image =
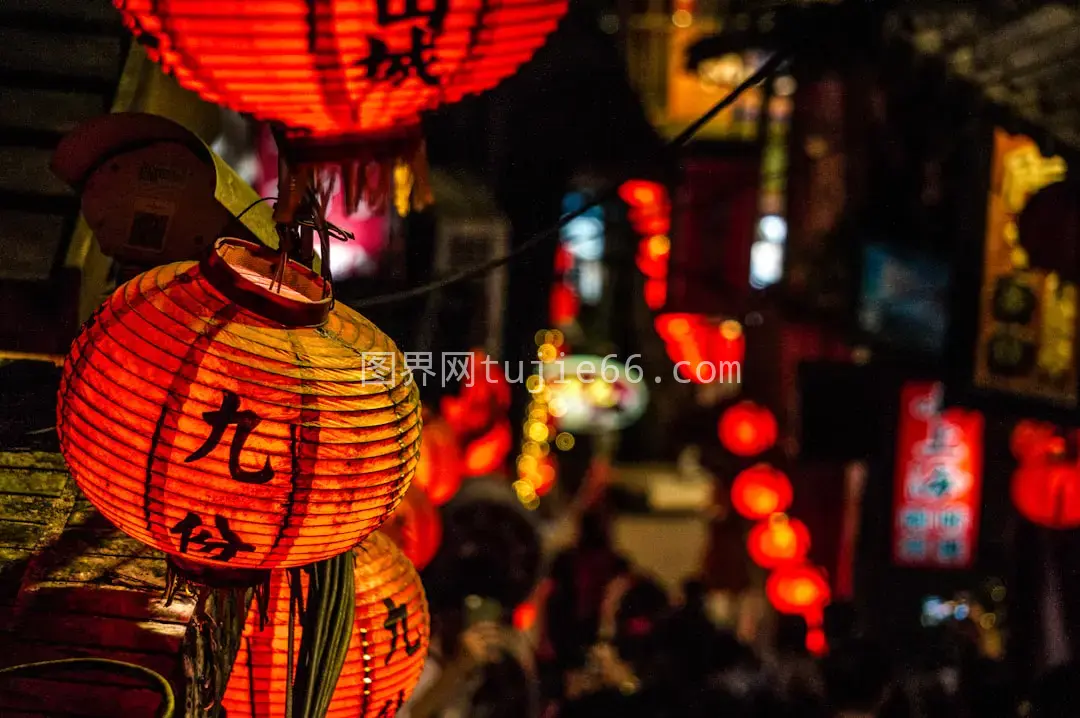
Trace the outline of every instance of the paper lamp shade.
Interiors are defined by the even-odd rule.
[[[758,464],[742,471],[736,476],[731,489],[732,507],[743,517],[755,521],[764,519],[775,513],[787,511],[793,499],[793,489],[787,475],[767,464]]]
[[[425,421],[423,432],[423,448],[413,481],[426,493],[431,502],[437,506],[443,505],[453,497],[460,487],[462,480],[462,456],[454,430],[445,419],[431,414]]]
[[[418,391],[394,342],[361,315],[323,295],[322,279],[303,266],[289,262],[280,292],[268,290],[278,254],[241,240],[221,239],[203,262],[175,263],[151,270],[122,285],[85,325],[66,360],[59,393],[57,427],[62,451],[77,484],[101,513],[129,535],[180,560],[217,568],[268,569],[302,565],[338,555],[356,545],[382,524],[407,491],[418,459],[421,423]]]
[[[375,532],[356,551],[355,591],[356,609],[347,656],[327,713],[327,718],[375,718],[394,715],[415,689],[425,661],[430,637],[430,620],[423,586],[413,565],[386,536]],[[285,698],[287,681],[290,592],[285,572],[278,572],[272,578],[267,624],[260,629],[257,606],[249,614],[223,701],[228,718],[277,718],[285,715]],[[295,626],[294,651],[299,649],[302,632],[299,620]]]
[[[114,0],[128,26],[147,48],[147,54],[175,76],[178,82],[206,99],[265,120],[307,130],[314,136],[394,135],[419,124],[419,113],[491,88],[529,59],[554,29],[568,6],[565,0],[494,0],[484,3],[456,0],[392,3],[387,0],[327,0],[264,2],[233,0]]]
[[[722,415],[718,425],[718,434],[723,447],[736,456],[745,457],[755,456],[771,448],[777,440],[778,429],[776,419],[769,409],[750,401],[743,401],[728,408]]]
[[[766,594],[770,602],[779,613],[791,615],[815,616],[831,601],[831,593],[828,583],[819,568],[804,564],[798,565],[782,566],[771,573],[766,582]]]
[[[436,555],[442,539],[442,522],[440,513],[427,496],[414,482],[401,504],[380,531],[391,538],[419,571],[425,568]]]
[[[1033,461],[1018,468],[1013,475],[1010,488],[1012,503],[1019,513],[1030,521],[1048,528],[1065,529],[1080,527],[1080,466],[1063,460],[1046,459]]]
[[[777,514],[757,524],[750,532],[747,542],[747,549],[752,560],[761,567],[769,569],[792,563],[800,563],[805,559],[811,544],[810,532],[804,524],[796,519],[790,519],[782,514]]]

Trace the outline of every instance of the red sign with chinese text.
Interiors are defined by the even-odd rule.
[[[907,383],[902,390],[898,431],[894,489],[893,558],[895,564],[910,567],[963,569],[973,565],[977,540],[982,474],[982,461],[984,420],[980,413],[953,408],[941,410],[942,384],[929,382]]]

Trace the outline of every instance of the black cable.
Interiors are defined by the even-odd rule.
[[[254,201],[239,213],[235,216],[237,220],[241,219],[244,215],[256,206],[263,202],[274,201],[278,199],[277,197],[261,197]]]
[[[349,303],[359,309],[409,300],[482,275],[508,263],[537,247],[553,236],[557,237],[560,230],[570,222],[617,195],[617,185],[599,194],[580,208],[563,216],[555,225],[534,235],[514,249],[499,257],[411,289],[371,297]],[[661,154],[684,145],[717,115],[735,103],[744,92],[771,76],[789,56],[787,51],[777,51],[756,71],[718,102],[707,112],[688,126],[662,148]]]

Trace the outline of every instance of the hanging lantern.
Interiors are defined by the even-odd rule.
[[[435,556],[442,539],[442,522],[440,512],[423,491],[414,482],[402,502],[380,531],[391,538],[418,570],[425,568]]]
[[[423,587],[415,568],[387,536],[374,532],[356,551],[355,587],[356,607],[347,656],[326,716],[357,716],[367,718],[395,715],[417,685],[426,657],[430,635],[430,621]],[[277,572],[271,585],[266,624],[260,629],[258,608],[253,606],[246,623],[222,704],[230,718],[275,718],[285,715],[285,699],[288,680],[288,652],[291,590],[285,572]],[[294,652],[298,649],[302,635],[301,625],[294,626]]]
[[[417,2],[392,3],[387,0],[318,0],[279,3],[193,0],[114,0],[130,30],[143,42],[149,56],[186,87],[205,99],[289,128],[289,141],[302,157],[314,162],[352,160],[345,175],[383,199],[397,163],[419,161],[420,113],[488,89],[516,71],[541,46],[567,9],[566,0],[504,0],[472,5],[433,0],[422,7]],[[372,173],[371,161],[383,166]]]
[[[758,455],[771,448],[777,440],[778,429],[775,417],[769,409],[750,401],[743,401],[728,408],[722,415],[718,425],[718,433],[721,443],[727,451],[737,456],[748,457]]]
[[[460,388],[457,396],[443,396],[440,405],[440,412],[462,442],[467,442],[479,435],[488,432],[495,421],[504,417],[511,404],[511,391],[501,364],[494,360],[481,350],[474,350],[468,361],[467,375]]]
[[[741,381],[741,364],[744,358],[746,342],[742,326],[739,322],[731,319],[721,321],[707,318],[703,315],[690,313],[665,313],[658,316],[655,321],[656,330],[665,341],[667,353],[684,379],[699,384],[708,384],[718,381]]]
[[[777,513],[756,525],[748,535],[747,548],[751,559],[759,566],[769,569],[792,563],[800,563],[805,559],[810,547],[810,532],[804,524],[796,519],[789,519],[785,514]]]
[[[1062,453],[1065,447],[1063,438],[1058,435],[1057,429],[1053,424],[1029,420],[1021,420],[1015,425],[1010,438],[1010,448],[1013,455],[1021,464],[1037,459],[1049,453]]]
[[[423,447],[413,480],[413,483],[424,491],[433,504],[440,506],[446,503],[457,493],[462,481],[462,457],[454,431],[447,421],[440,417],[429,415],[425,419],[423,431]]]
[[[809,564],[783,566],[778,568],[771,573],[766,582],[766,594],[771,604],[779,613],[806,616],[816,616],[831,600],[830,588],[820,569]]]
[[[736,476],[731,489],[731,502],[734,509],[743,517],[753,521],[758,521],[766,518],[773,514],[786,511],[790,506],[793,499],[793,489],[787,476],[781,471],[767,464],[758,464],[742,471]]]
[[[557,282],[552,287],[550,298],[550,316],[552,325],[556,327],[565,327],[570,325],[577,319],[580,308],[580,302],[574,290],[568,285],[562,282]]]
[[[820,626],[810,626],[807,631],[806,635],[805,644],[807,652],[816,657],[820,657],[825,656],[828,652],[828,647],[827,638],[824,629]]]
[[[498,421],[485,433],[467,444],[465,448],[464,473],[467,477],[477,477],[495,472],[503,466],[512,447],[512,433],[509,420],[504,418]]]
[[[1053,529],[1067,529],[1080,527],[1080,466],[1064,459],[1047,458],[1022,465],[1013,474],[1010,490],[1012,503],[1020,514],[1034,523]]]
[[[408,489],[418,458],[421,424],[418,391],[395,344],[369,321],[342,303],[334,304],[325,281],[309,269],[254,244],[234,239],[220,239],[204,261],[171,264],[148,271],[120,287],[86,324],[67,357],[59,392],[57,428],[62,452],[77,484],[100,512],[129,535],[170,555],[182,566],[265,569],[304,565],[344,553],[381,525]]]

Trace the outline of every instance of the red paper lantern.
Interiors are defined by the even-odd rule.
[[[394,715],[411,694],[422,672],[430,637],[430,621],[423,586],[415,569],[389,538],[375,532],[356,551],[355,589],[356,609],[347,656],[327,713],[328,718],[375,718]],[[271,586],[266,625],[260,629],[258,607],[252,606],[222,704],[230,718],[274,718],[285,715],[285,699],[288,674],[290,591],[285,572],[275,573]],[[294,628],[294,651],[298,650],[303,631],[298,620]]]
[[[279,292],[269,290],[278,254],[241,240],[221,239],[203,262],[176,263],[150,270],[120,287],[86,324],[67,357],[59,393],[57,426],[61,448],[75,481],[100,512],[129,535],[180,560],[209,566],[260,569],[303,565],[337,555],[353,547],[382,524],[407,491],[418,459],[420,436],[419,393],[396,346],[383,332],[343,303],[333,304],[322,279],[300,264],[289,262]]]
[[[508,418],[495,423],[488,431],[469,443],[465,448],[464,474],[469,477],[477,477],[495,472],[503,466],[512,447],[512,432]]]
[[[440,506],[449,501],[459,490],[463,478],[462,471],[462,456],[454,430],[445,419],[430,414],[425,420],[422,436],[423,444],[413,483],[424,491],[433,504]]]
[[[811,655],[819,657],[826,655],[828,652],[827,638],[823,628],[819,626],[813,626],[808,628],[805,641],[805,645],[807,650]]]
[[[570,325],[577,319],[580,308],[580,302],[573,289],[564,283],[558,282],[553,285],[550,300],[550,317],[553,326],[562,327]]]
[[[447,421],[462,442],[467,442],[479,435],[490,431],[492,424],[504,416],[511,404],[511,391],[500,363],[493,360],[484,352],[478,350],[473,352],[467,371],[467,377],[460,387],[458,396],[443,396],[440,406],[441,414]]]
[[[735,456],[746,457],[758,455],[772,447],[777,439],[778,429],[775,417],[769,409],[750,401],[744,401],[728,408],[722,415],[718,425],[718,434],[723,447]]]
[[[789,508],[793,499],[793,488],[786,474],[767,464],[758,464],[742,471],[736,476],[731,489],[731,500],[733,508],[743,517],[755,521],[764,519],[775,513],[784,512]]]
[[[1080,527],[1080,466],[1062,459],[1049,458],[1024,464],[1013,474],[1010,490],[1012,503],[1020,514],[1034,523],[1054,529],[1066,529]]]
[[[437,554],[442,538],[442,521],[439,511],[423,491],[414,482],[401,504],[382,528],[382,532],[393,540],[418,570],[425,568]]]
[[[684,379],[700,384],[706,384],[718,381],[739,381],[741,377],[741,365],[745,351],[745,337],[741,324],[733,320],[716,321],[699,314],[687,313],[667,313],[656,317],[655,327],[666,343],[667,353]]]
[[[747,546],[750,557],[758,565],[769,570],[786,564],[800,563],[805,559],[810,547],[810,532],[804,524],[796,519],[789,519],[786,515],[778,513],[759,523],[752,529],[748,537]]]
[[[804,616],[816,616],[831,600],[830,588],[820,569],[806,564],[781,566],[771,573],[766,582],[766,595],[771,604],[779,613]]]
[[[291,128],[303,128],[313,136],[398,136],[418,130],[420,113],[491,88],[529,59],[554,29],[568,6],[565,0],[492,0],[482,4],[435,0],[394,3],[384,0],[325,0],[270,2],[231,0],[114,0],[129,28],[142,40],[150,57],[164,66],[183,86],[210,100],[263,120],[280,122]]]
[[[1051,453],[1062,453],[1065,449],[1063,437],[1058,436],[1057,428],[1053,424],[1029,420],[1021,420],[1015,426],[1010,438],[1010,448],[1013,455],[1019,462],[1023,463],[1034,460]]]

